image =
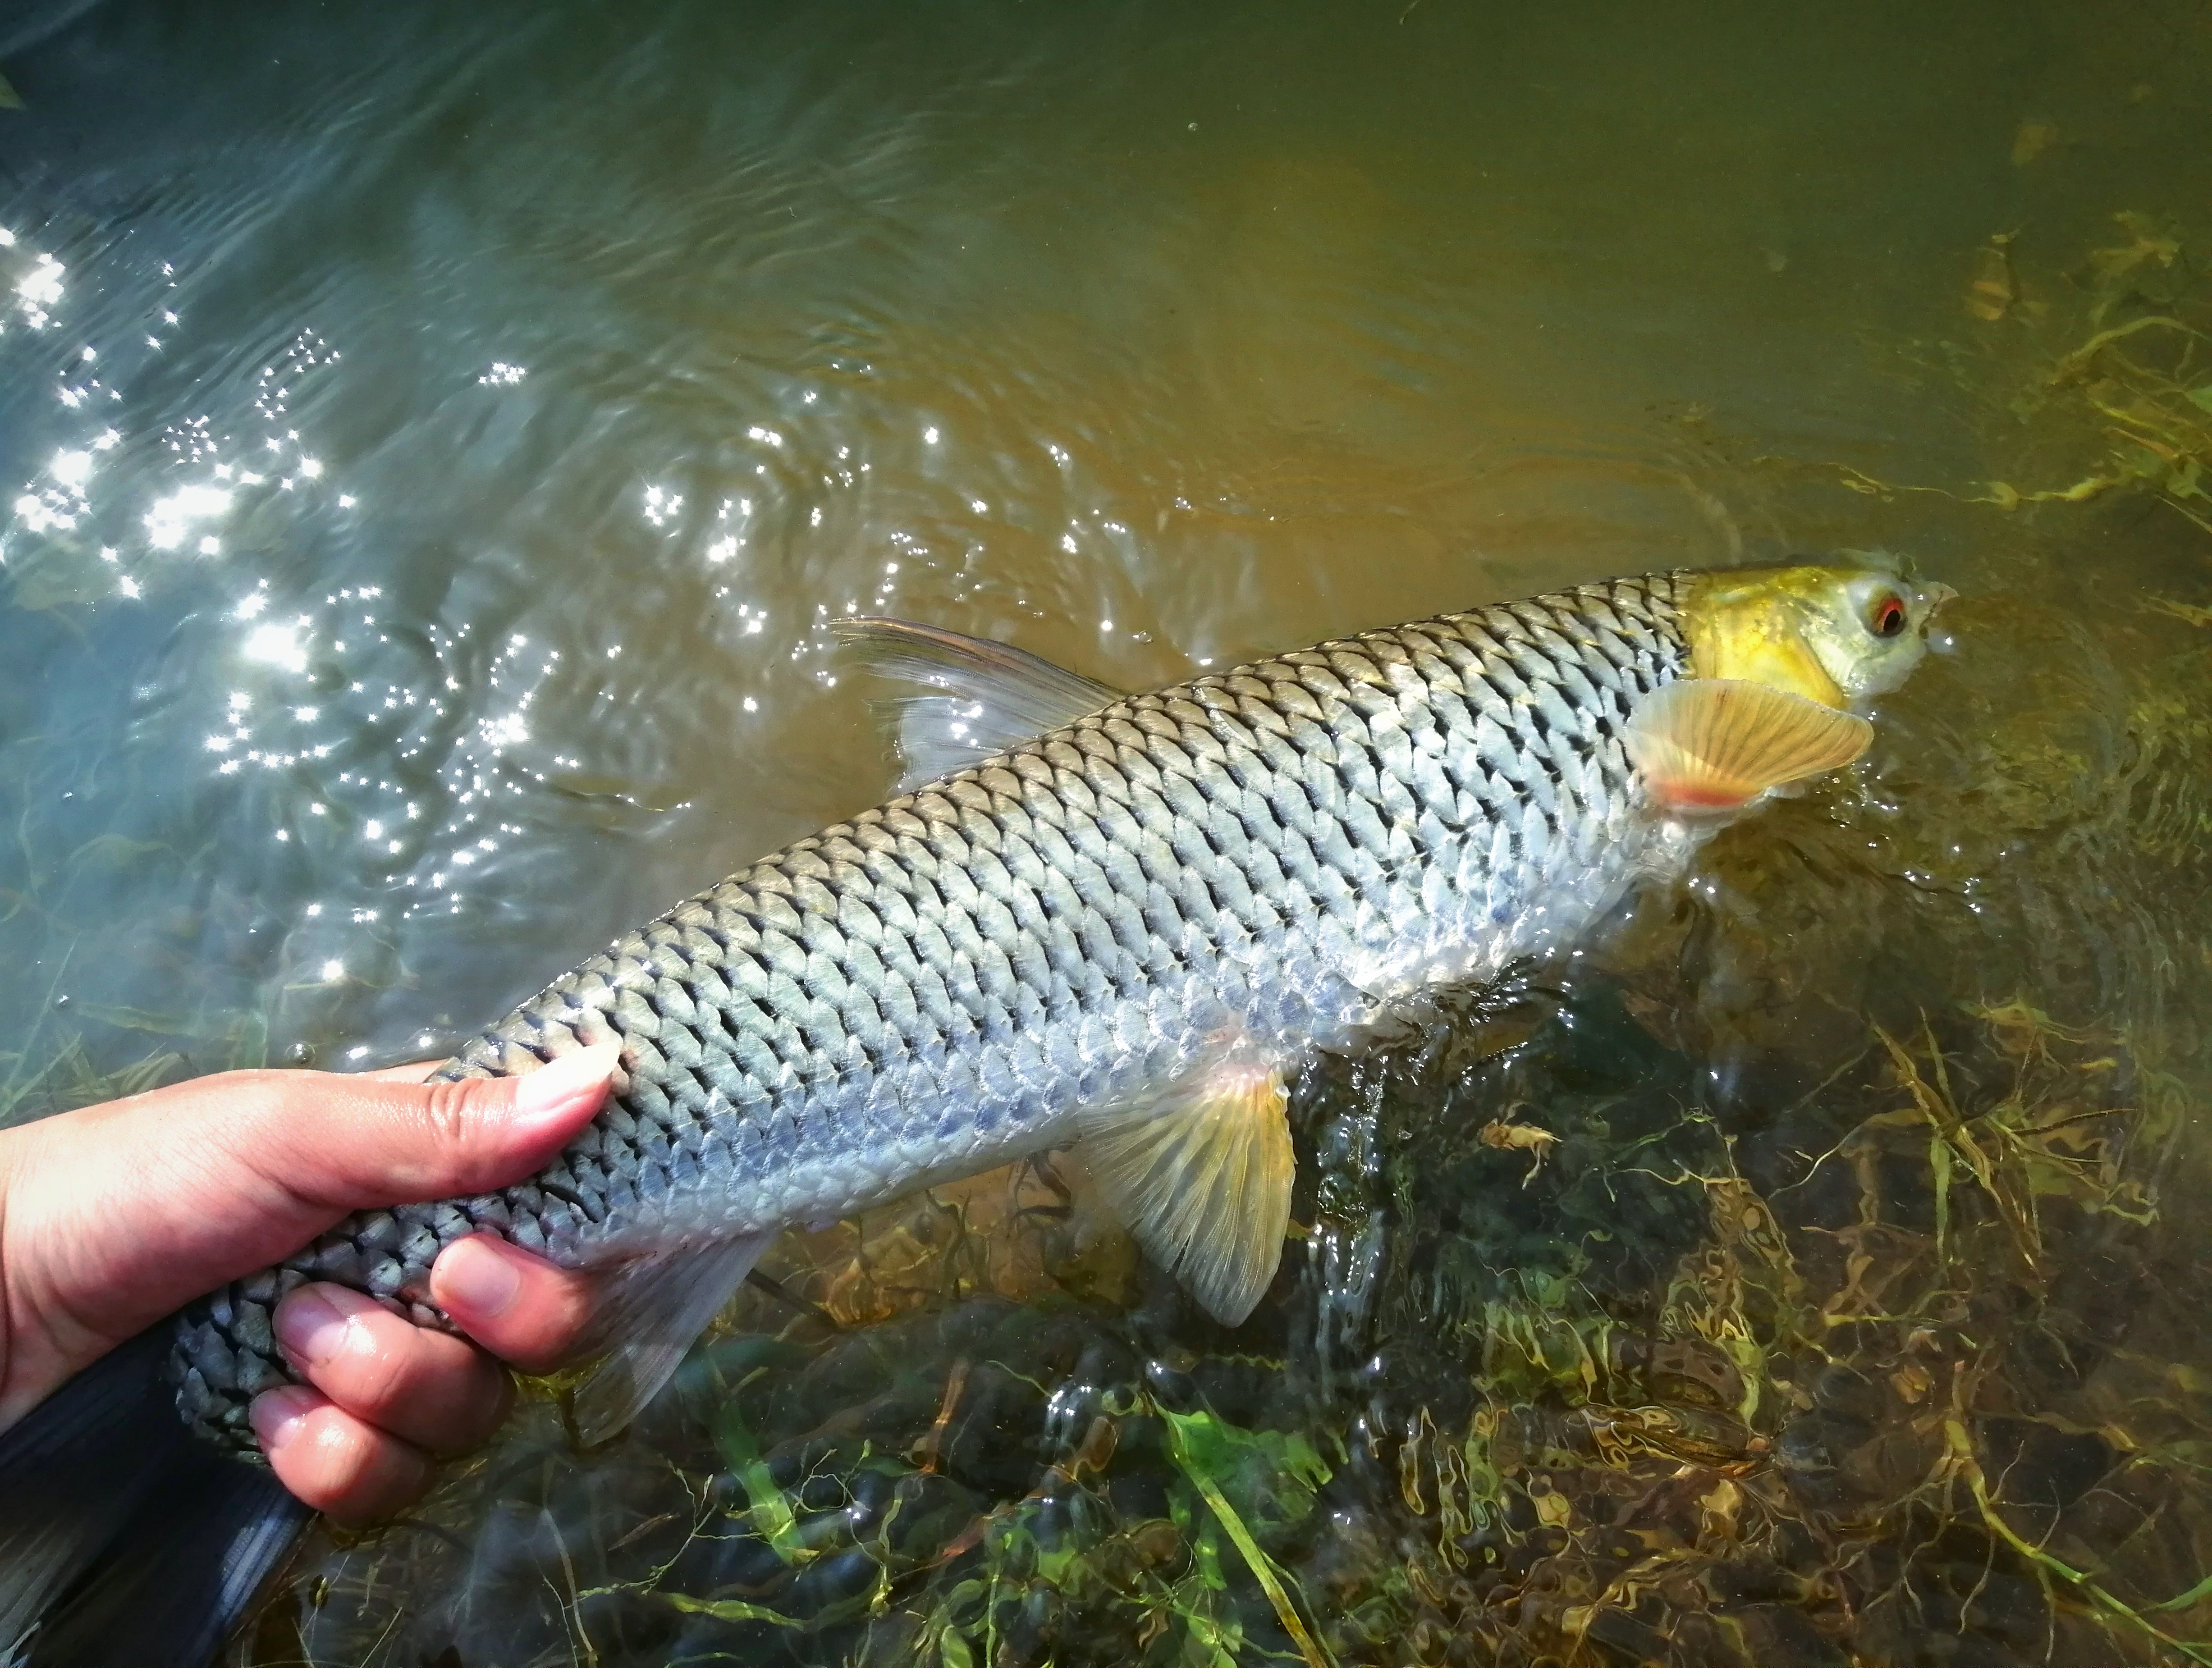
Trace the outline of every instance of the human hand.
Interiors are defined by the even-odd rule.
[[[421,1066],[357,1076],[273,1070],[221,1074],[0,1131],[0,1431],[83,1367],[193,1298],[287,1257],[355,1210],[491,1191],[520,1180],[546,1164],[603,1104],[618,1046],[609,1042],[520,1077],[423,1084]],[[317,1283],[289,1294],[274,1316],[279,1344],[307,1384],[264,1392],[250,1410],[254,1428],[277,1479],[309,1506],[349,1522],[389,1515],[428,1489],[434,1455],[482,1442],[502,1419],[513,1392],[505,1370],[464,1339],[416,1326],[349,1288]],[[550,1368],[574,1346],[591,1307],[585,1280],[486,1234],[449,1246],[431,1269],[431,1297],[476,1343],[528,1371]]]

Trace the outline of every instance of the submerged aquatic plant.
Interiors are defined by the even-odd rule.
[[[914,1199],[790,1244],[638,1428],[586,1465],[568,1459],[556,1395],[409,1525],[317,1552],[246,1650],[254,1662],[1160,1664],[1913,1663],[1929,1632],[1956,1635],[1991,1662],[2212,1660],[2212,1513],[2202,1398],[2176,1358],[2137,1334],[2191,1323],[2158,1273],[2185,1095],[2117,1035],[2057,1022],[2024,1000],[1930,1015],[1911,1035],[1872,1028],[1863,1051],[1765,1131],[1739,1131],[1698,1100],[1689,1065],[1635,1020],[1622,987],[1600,981],[1561,994],[1559,1012],[1516,1049],[1454,1058],[1425,1033],[1375,1058],[1322,1068],[1300,1098],[1302,1132],[1325,1162],[1306,1219],[1310,1249],[1355,1226],[1327,1214],[1372,1208],[1395,1222],[1363,1296],[1315,1254],[1251,1330],[1222,1332],[1091,1227],[1078,1180],[1030,1165]],[[1462,1113],[1505,1098],[1540,1105],[1557,1139],[1540,1173]],[[1314,1319],[1331,1301],[1368,1317],[1329,1336]],[[1424,1162],[1389,1162],[1417,1120]]]
[[[1980,333],[1976,342],[1905,350],[1905,357],[1933,360],[1984,408],[2006,450],[2049,485],[1991,478],[1976,493],[1892,482],[1844,467],[1843,483],[1873,496],[1930,492],[2010,510],[2039,504],[2085,504],[2131,490],[2147,491],[2201,529],[2212,531],[2212,269],[2189,247],[2178,220],[2125,210],[2113,216],[2125,240],[2089,251],[2076,270],[2055,278],[2022,279],[2016,236],[2002,234],[1978,251],[1966,305]]]

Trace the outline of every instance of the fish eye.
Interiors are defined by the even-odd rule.
[[[1886,593],[1875,602],[1867,616],[1869,631],[1880,638],[1894,638],[1904,630],[1907,622],[1907,612],[1902,600],[1895,593]]]

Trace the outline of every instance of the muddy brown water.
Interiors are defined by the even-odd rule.
[[[2212,14],[2199,5],[1290,5],[105,4],[28,6],[0,33],[20,109],[0,118],[0,937],[16,995],[0,1014],[6,1117],[240,1063],[379,1064],[428,1054],[672,900],[884,794],[885,752],[820,622],[861,610],[1006,639],[1130,688],[1352,629],[1600,575],[1849,547],[1903,550],[1965,594],[1860,772],[1729,833],[1689,889],[1646,901],[1590,955],[1300,1090],[1302,1246],[1249,1335],[1207,1327],[1048,1174],[1006,1175],[788,1245],[657,1417],[610,1453],[573,1455],[548,1401],[409,1526],[309,1551],[240,1653],[258,1661],[2064,1661],[2212,1660],[2204,1343],[2190,1305],[2203,1278],[2211,533],[2191,460],[2212,461],[2204,261]]]

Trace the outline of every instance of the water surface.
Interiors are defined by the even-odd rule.
[[[790,1660],[2156,1661],[2211,1635],[2202,1339],[2187,1308],[2203,1271],[2208,554],[2194,337],[2160,325],[2072,361],[2098,331],[2158,316],[2212,329],[2200,290],[2211,18],[2191,5],[1905,7],[1350,5],[173,5],[111,0],[0,31],[23,112],[0,112],[0,755],[9,1116],[151,1079],[267,1060],[363,1065],[429,1054],[676,897],[884,794],[889,763],[819,625],[856,609],[1007,639],[1129,688],[1354,628],[1604,574],[1848,547],[1903,549],[1964,592],[1948,655],[1890,703],[1865,767],[1725,836],[1690,889],[1648,901],[1599,954],[1386,1058],[1317,1071],[1298,1097],[1305,1246],[1251,1328],[1212,1330],[1036,1175],[1002,1178],[784,1247],[683,1392],[612,1453],[573,1459],[548,1405],[410,1528],[312,1554],[243,1653],[267,1663]],[[1494,1121],[1558,1134],[1543,1169],[1479,1137]]]

